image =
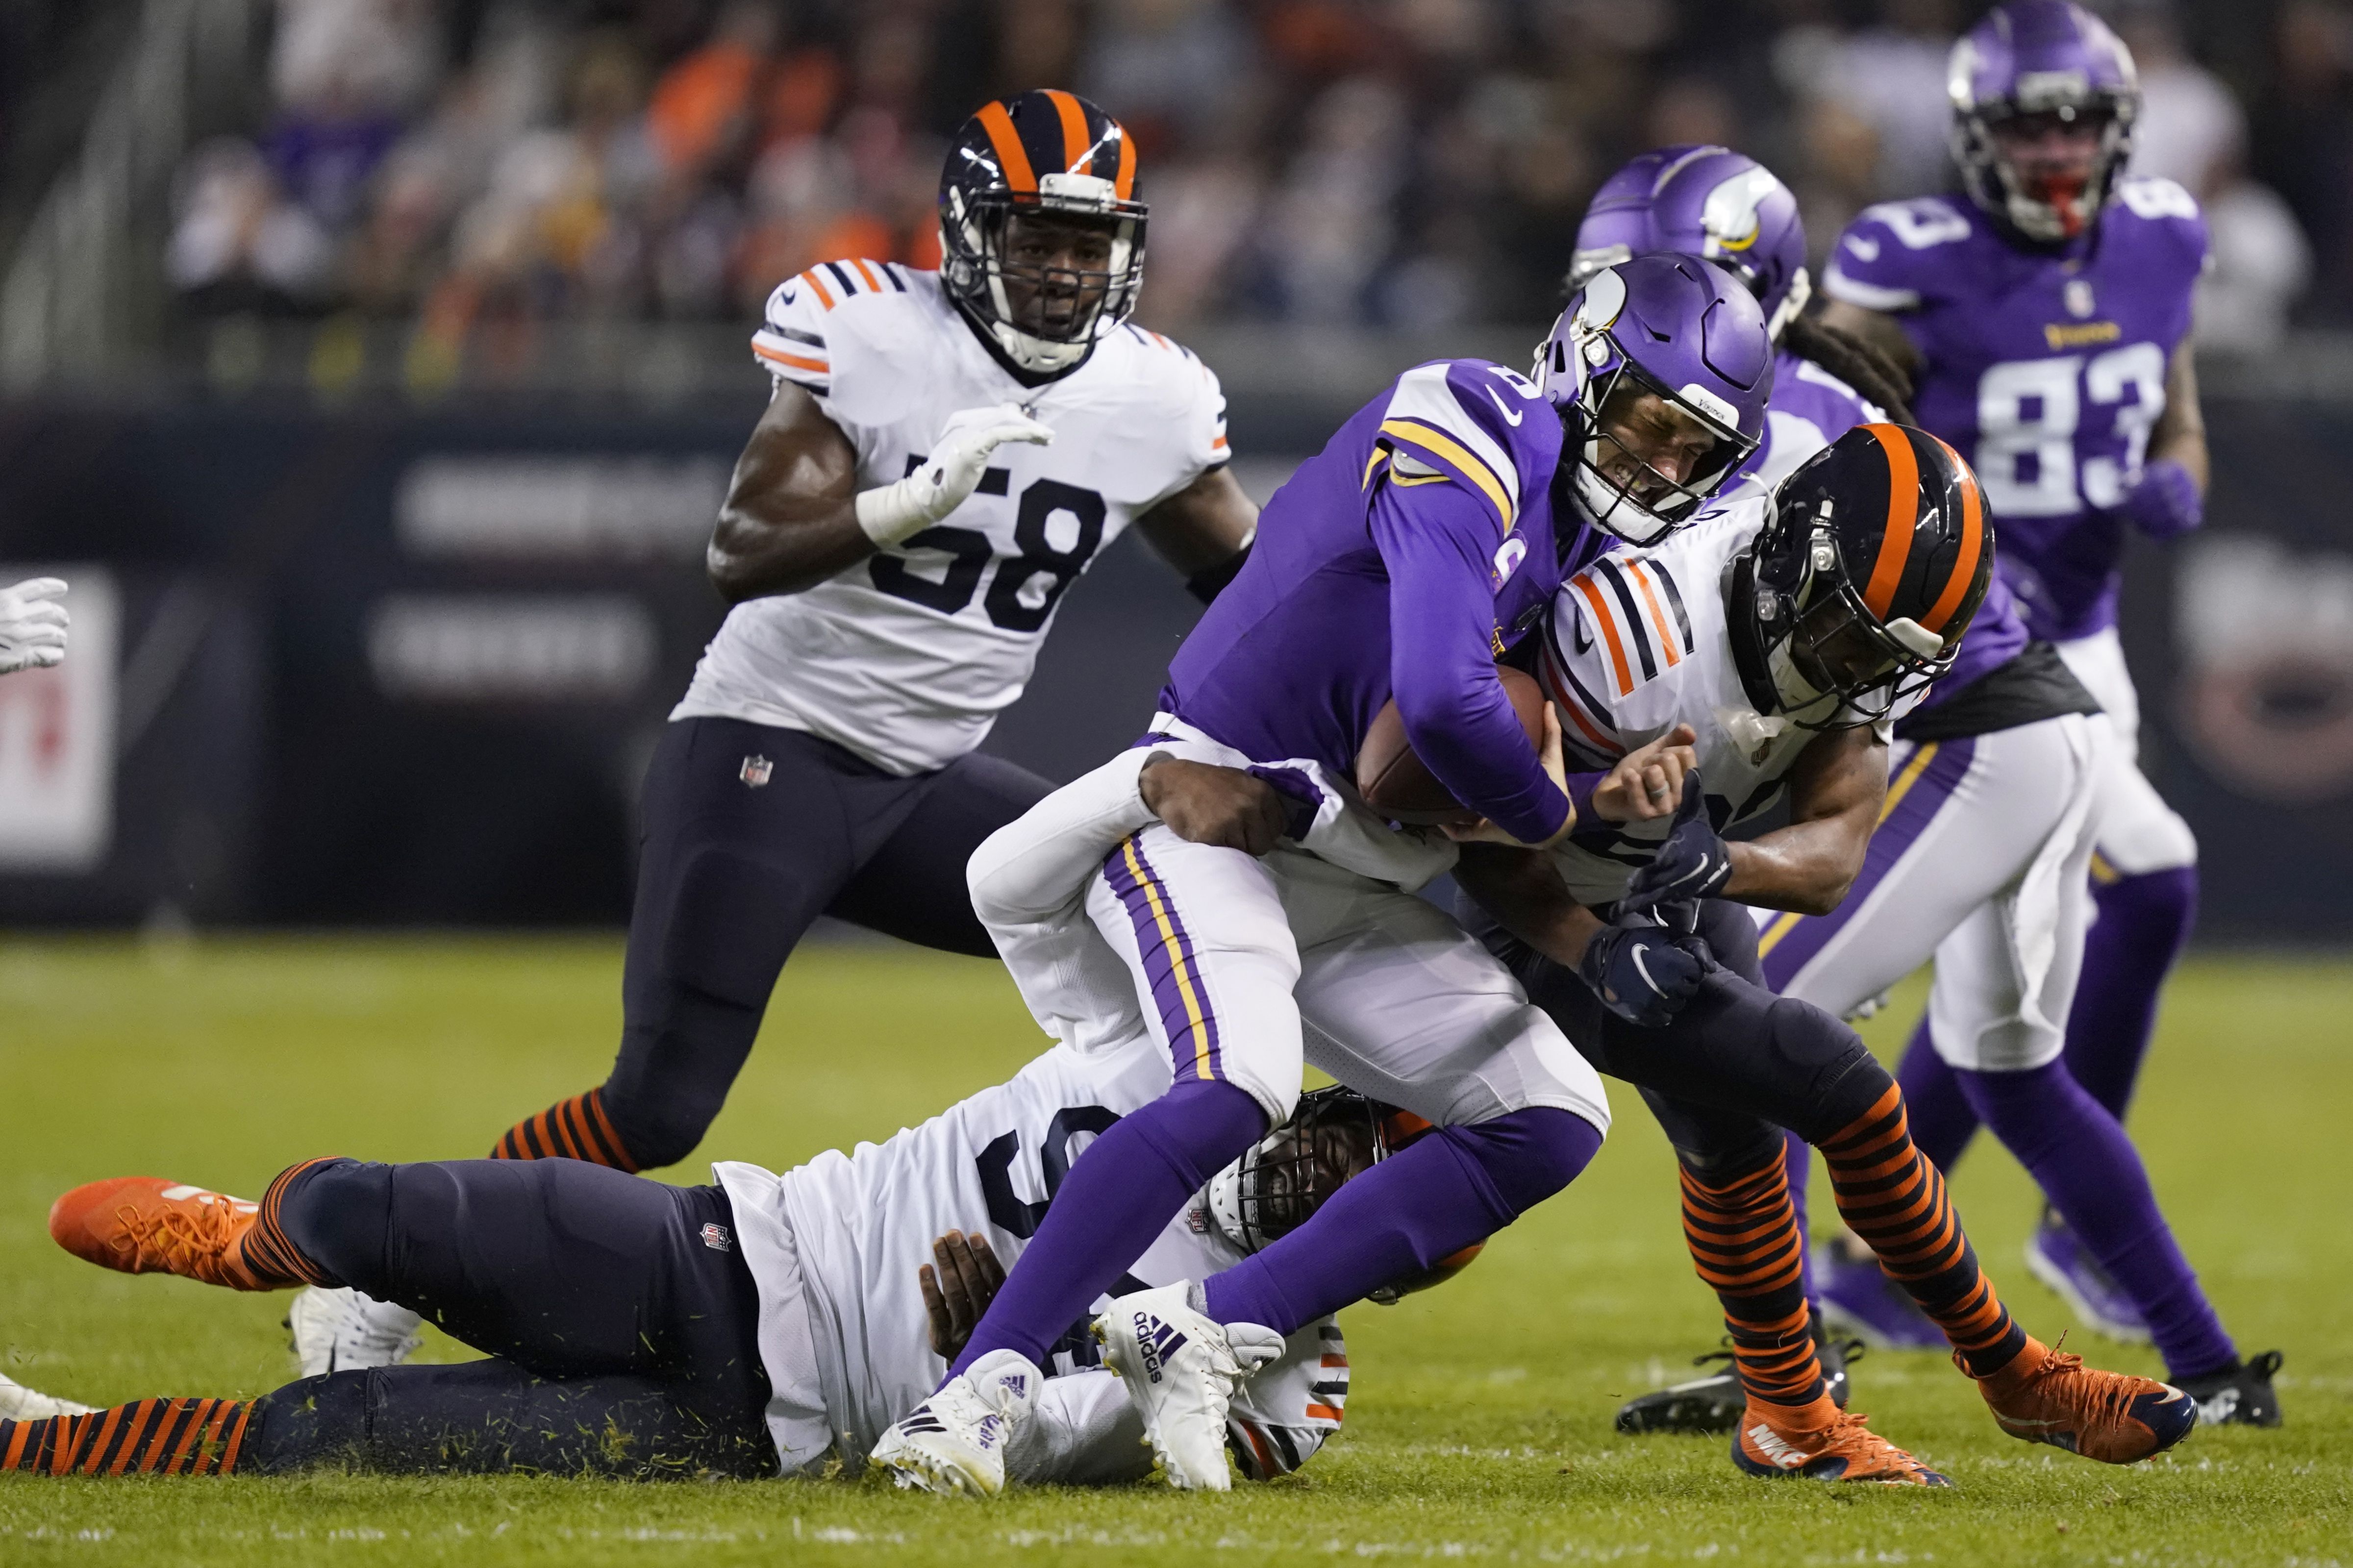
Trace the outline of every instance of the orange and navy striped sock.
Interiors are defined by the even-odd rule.
[[[302,1176],[323,1165],[339,1163],[340,1157],[325,1156],[301,1163],[283,1171],[269,1184],[259,1205],[256,1221],[239,1243],[245,1264],[265,1289],[285,1288],[300,1284],[333,1288],[343,1283],[303,1254],[283,1229],[281,1212],[288,1193]]]
[[[89,1413],[29,1421],[0,1421],[0,1471],[20,1471],[55,1476],[148,1474],[199,1476],[234,1472],[253,1407],[245,1401],[154,1398]]]
[[[1874,1251],[1884,1272],[1905,1289],[1946,1333],[1972,1375],[1982,1377],[2003,1367],[2026,1346],[2026,1335],[2011,1318],[1981,1269],[1950,1201],[1941,1173],[1911,1141],[1900,1089],[1891,1085],[1868,1111],[1820,1143],[1841,1216]]]
[[[1685,1236],[1698,1273],[1719,1296],[1743,1387],[1751,1398],[1783,1406],[1805,1406],[1822,1397],[1826,1391],[1803,1289],[1802,1245],[1778,1139],[1766,1163],[1746,1172],[1701,1173],[1685,1165],[1681,1172]]]
[[[634,1174],[640,1167],[631,1157],[604,1109],[601,1087],[566,1099],[509,1129],[501,1138],[489,1157],[514,1160],[568,1158],[601,1164]]]

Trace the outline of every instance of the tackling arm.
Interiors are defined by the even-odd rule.
[[[1600,920],[1574,899],[1547,857],[1540,851],[1486,844],[1464,844],[1455,870],[1456,883],[1513,935],[1546,958],[1572,971],[1580,963],[1594,935],[1602,928]]]
[[[1826,732],[1814,739],[1798,757],[1790,775],[1792,821],[1753,840],[1729,844],[1732,875],[1721,896],[1746,904],[1821,916],[1836,910],[1860,872],[1886,795],[1888,750],[1873,728],[1866,726]]]

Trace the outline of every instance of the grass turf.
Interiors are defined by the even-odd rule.
[[[2353,1064],[2346,1051],[2353,963],[2210,958],[2178,977],[2135,1121],[2175,1224],[2243,1349],[2286,1348],[2284,1431],[2202,1431],[2165,1461],[2118,1470],[2004,1438],[1941,1357],[1877,1354],[1859,1366],[1857,1403],[1881,1429],[1951,1472],[1958,1489],[1928,1494],[1742,1479],[1715,1440],[1618,1437],[1609,1421],[1619,1398],[1671,1379],[1719,1330],[1681,1246],[1671,1155],[1630,1091],[1605,1153],[1577,1185],[1505,1235],[1460,1281],[1397,1307],[1348,1313],[1355,1380],[1347,1431],[1294,1479],[1212,1498],[1147,1489],[1018,1492],[986,1509],[845,1482],[634,1486],[545,1479],[405,1479],[329,1473],[275,1479],[65,1481],[0,1476],[0,1563],[962,1562],[987,1559],[1176,1562],[1393,1556],[1579,1562],[2353,1563],[2353,1256],[2335,1195],[2353,1189]],[[258,1394],[289,1377],[276,1301],[82,1266],[47,1242],[42,1220],[55,1194],[92,1177],[144,1171],[253,1194],[285,1163],[322,1152],[423,1159],[480,1152],[506,1123],[597,1079],[616,1033],[618,949],[613,941],[271,939],[150,947],[109,941],[16,942],[0,956],[0,1368],[23,1383],[96,1404],[153,1394]],[[996,966],[894,949],[832,947],[797,957],[778,990],[765,1035],[705,1150],[784,1167],[829,1143],[881,1135],[1009,1072],[1039,1040]],[[2049,1340],[2068,1318],[2017,1262],[2035,1203],[2008,1156],[1981,1143],[1954,1183],[1987,1264],[2023,1321]],[[2096,1361],[2157,1373],[2152,1355],[2077,1338]],[[1872,1031],[1894,1047],[1918,1003],[1916,986]]]

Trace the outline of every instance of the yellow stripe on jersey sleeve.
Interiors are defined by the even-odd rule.
[[[1412,447],[1449,465],[1459,476],[1482,490],[1494,506],[1505,532],[1510,531],[1515,521],[1514,502],[1506,487],[1488,464],[1445,433],[1418,421],[1394,417],[1383,420],[1380,435]]]

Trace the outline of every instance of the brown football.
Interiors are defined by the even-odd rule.
[[[1397,705],[1392,700],[1377,714],[1356,757],[1355,773],[1359,792],[1367,805],[1390,820],[1417,825],[1472,823],[1478,816],[1461,805],[1411,751]],[[1497,672],[1530,742],[1541,748],[1545,701],[1541,688],[1532,677],[1510,667],[1499,667]]]

